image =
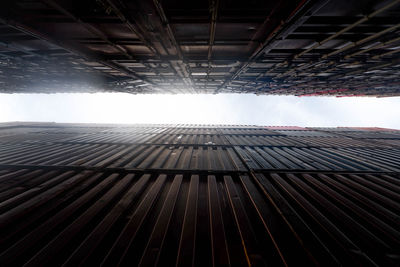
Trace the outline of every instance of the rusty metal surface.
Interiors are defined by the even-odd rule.
[[[290,0],[272,1],[254,0],[250,1],[234,0],[189,1],[185,0],[108,0],[86,1],[40,0],[1,0],[0,8],[0,93],[104,92],[151,93],[243,93],[308,96],[399,96],[400,72],[399,50],[400,40],[400,0]]]
[[[163,125],[101,126],[56,124],[51,128],[43,125],[33,131],[28,125],[15,128],[15,139],[0,135],[0,262],[2,266],[156,266],[350,266],[361,265],[398,266],[400,257],[400,149],[373,138],[375,145],[362,147],[365,138],[313,136],[303,137],[267,132],[263,135],[259,126],[215,126]],[[263,137],[275,143],[254,145],[230,143],[236,140],[251,140]],[[214,144],[182,144],[179,136],[192,136]],[[175,133],[182,128],[192,130],[190,134]],[[169,144],[151,144],[166,137]],[[0,126],[0,133],[6,130],[12,137],[12,131]],[[331,135],[343,133],[336,129]],[[21,138],[24,127],[26,139]],[[309,139],[316,141],[309,146]]]

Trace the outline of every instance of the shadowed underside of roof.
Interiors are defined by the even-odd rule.
[[[100,266],[330,266],[376,265],[385,266],[398,266],[400,246],[399,217],[400,211],[400,131],[380,128],[319,128],[219,125],[109,125],[34,123],[0,123],[0,263],[5,266]]]
[[[169,0],[126,1],[108,0],[85,1],[47,0],[3,0],[0,5],[0,91],[5,93],[28,92],[117,92],[140,93],[247,93],[310,96],[328,95],[345,96],[394,96],[400,94],[400,63],[399,59],[400,31],[400,0],[329,0],[263,1],[221,0],[199,1]]]

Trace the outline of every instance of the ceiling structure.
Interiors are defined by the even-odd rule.
[[[140,93],[246,93],[283,95],[390,96],[400,95],[400,0],[324,0],[320,1],[302,0],[265,1],[259,0],[212,0],[208,1],[160,0],[135,1],[117,0],[3,0],[0,4],[0,93],[32,92],[117,92]]]

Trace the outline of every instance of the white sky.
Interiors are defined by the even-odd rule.
[[[0,122],[15,121],[38,121],[88,123],[193,123],[216,124],[245,124],[291,126],[372,126],[400,129],[400,97],[384,98],[354,98],[277,96],[265,96],[230,94],[206,95],[134,95],[119,93],[98,93],[96,94],[0,94]]]

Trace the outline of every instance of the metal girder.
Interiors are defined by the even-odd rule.
[[[194,85],[193,85],[191,76],[190,72],[190,68],[186,62],[180,47],[176,40],[172,29],[170,25],[161,3],[157,0],[153,0],[153,2],[161,21],[164,28],[165,29],[169,39],[176,51],[179,61],[175,62],[171,62],[171,64],[179,75],[183,78],[182,79],[187,86],[189,86],[190,90],[194,90]]]
[[[178,93],[200,93],[239,92],[262,94],[296,94],[300,91],[311,95],[332,92],[342,85],[349,90],[339,93],[344,94],[359,90],[359,94],[379,94],[379,90],[371,90],[368,84],[379,85],[373,80],[389,84],[383,92],[395,94],[396,78],[400,72],[396,59],[400,50],[398,15],[400,15],[400,0],[370,0],[365,6],[356,1],[336,0],[307,0],[267,2],[259,0],[226,2],[221,0],[197,1],[149,0],[145,1],[111,0],[85,1],[81,3],[61,0],[5,0],[1,3],[0,16],[7,25],[0,26],[0,82],[5,91],[11,92],[20,86],[21,91],[27,90],[30,79],[35,78],[38,85],[41,78],[61,85],[63,76],[78,80],[80,75],[96,75],[100,74],[108,89],[133,93],[169,92]],[[19,59],[30,64],[16,64]],[[59,68],[51,64],[60,61]],[[337,81],[332,77],[339,77]]]
[[[151,43],[146,36],[142,29],[138,29],[137,25],[135,23],[131,22],[131,19],[126,16],[122,10],[118,7],[117,3],[115,3],[115,0],[105,0],[110,6],[111,7],[113,11],[124,24],[146,45],[155,55],[160,56],[158,52]]]
[[[256,58],[267,49],[269,49],[269,47],[273,42],[277,36],[277,34],[284,35],[280,32],[283,28],[285,32],[284,34],[287,34],[295,29],[300,23],[305,21],[304,17],[300,15],[300,18],[294,23],[290,25],[289,29],[284,29],[284,26],[289,26],[283,21],[271,32],[269,34],[263,44],[257,47],[257,49],[253,52],[249,58],[246,63],[245,63],[232,75],[230,79],[225,81],[217,90],[217,92],[223,87],[230,84],[229,83],[233,80],[240,75],[241,72],[252,63],[255,58]],[[292,20],[294,16],[296,16],[298,12],[300,12],[309,1],[302,0],[297,6],[291,13],[285,22],[287,23]],[[317,5],[312,6],[311,12],[316,12],[326,4],[330,0],[320,1]],[[269,14],[266,20],[269,20],[272,14]],[[284,39],[284,37],[281,38]],[[306,10],[309,11],[311,10]],[[302,12],[305,13],[307,12]]]

